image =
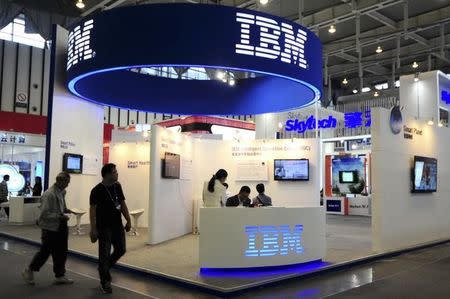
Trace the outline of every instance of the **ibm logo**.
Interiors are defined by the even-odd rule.
[[[279,59],[283,62],[289,64],[293,63],[304,69],[307,69],[307,62],[304,55],[304,46],[307,39],[307,33],[299,28],[295,33],[292,25],[284,23],[279,24],[277,21],[268,18],[245,13],[236,13],[236,21],[241,23],[241,40],[239,44],[236,44],[236,53],[246,55],[261,57],[269,59]],[[251,26],[258,26],[260,35],[258,45],[250,45],[250,32]],[[280,46],[280,38],[282,34],[284,43]]]
[[[91,31],[93,27],[93,20],[91,19],[76,27],[69,33],[68,42],[68,53],[67,70],[78,63],[89,59],[93,57],[94,53],[90,47],[90,37]]]
[[[303,253],[303,247],[301,244],[303,229],[303,225],[295,225],[292,231],[289,225],[283,225],[279,226],[246,226],[245,231],[247,235],[248,243],[248,247],[245,253],[245,257],[258,257],[282,255],[282,256],[287,255],[290,253],[301,254]]]

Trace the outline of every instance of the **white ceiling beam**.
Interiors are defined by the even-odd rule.
[[[342,52],[340,53],[336,53],[335,56],[339,57],[346,60],[353,62],[358,62],[358,58],[349,54],[345,53],[346,52]]]
[[[86,16],[90,14],[100,8],[102,8],[108,3],[112,1],[110,0],[104,0],[102,1],[85,11],[81,14],[82,17]]]
[[[393,20],[389,18],[377,11],[373,11],[367,14],[367,15],[377,21],[391,28],[392,29],[397,29],[398,27],[397,23]]]

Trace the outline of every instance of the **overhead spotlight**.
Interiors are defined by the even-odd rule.
[[[414,82],[418,82],[419,80],[419,73],[416,73],[414,78]]]
[[[348,81],[345,77],[342,82],[342,84],[347,85],[348,83]]]
[[[261,5],[265,5],[270,1],[268,0],[261,0],[259,1]]]
[[[218,71],[216,75],[217,78],[221,80],[223,80],[225,77],[225,73],[222,71]]]
[[[434,119],[433,118],[428,121],[428,125],[432,126],[433,124],[434,126]]]
[[[282,122],[279,122],[278,125],[279,129],[282,129],[283,127],[283,126]]]
[[[76,7],[80,8],[78,9],[83,9],[85,7],[85,3],[84,5],[83,0],[78,0],[76,4]]]
[[[236,85],[235,84],[235,80],[234,79],[230,79],[229,81],[229,85],[232,86]]]
[[[419,67],[419,66],[415,60],[412,65],[413,68],[415,69]]]
[[[336,29],[334,25],[331,25],[329,29],[328,30],[329,33],[334,34],[336,31]]]
[[[356,150],[357,148],[357,144],[353,143],[351,147],[353,149],[351,150]]]
[[[222,80],[222,82],[227,83],[227,79],[224,77]]]
[[[376,50],[376,53],[380,54],[381,53],[384,51],[382,50],[381,46],[378,46]]]
[[[375,91],[374,96],[374,97],[378,97],[379,95],[378,91]]]
[[[343,144],[344,144],[345,141],[344,140],[340,140],[340,143]]]
[[[438,125],[438,127],[443,127],[443,123],[441,122],[439,122]]]
[[[358,92],[357,88],[356,90],[355,88],[353,91],[353,94],[357,94]]]

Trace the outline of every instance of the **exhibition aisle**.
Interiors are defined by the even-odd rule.
[[[258,273],[251,271],[252,275],[245,275],[245,272],[215,272],[199,273],[198,248],[198,235],[188,235],[156,245],[146,245],[146,229],[139,229],[140,237],[127,237],[127,254],[120,260],[121,264],[147,272],[211,289],[222,291],[238,290],[265,283],[272,280],[276,281],[299,275],[325,267],[330,264],[337,264],[369,256],[372,252],[370,218],[364,217],[344,217],[333,215],[327,215],[327,254],[324,263],[315,264],[305,267],[287,268],[277,271],[263,270]],[[40,232],[36,226],[15,226],[0,224],[0,233],[36,242],[40,242]],[[78,236],[70,234],[69,247],[72,251],[95,257],[97,253],[97,245],[91,244],[87,235]],[[84,227],[85,232],[88,227]]]

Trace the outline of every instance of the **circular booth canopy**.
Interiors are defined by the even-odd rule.
[[[320,98],[322,89],[322,50],[320,41],[314,33],[294,22],[259,12],[215,5],[173,4],[153,4],[115,9],[84,19],[73,27],[69,34],[67,67],[68,87],[72,93],[87,100],[116,107],[163,113],[201,115],[231,115],[256,114],[289,110],[309,105]],[[233,85],[224,83],[227,79],[218,80],[213,76],[208,80],[182,80],[144,74],[132,70],[147,67],[174,67],[178,68],[197,67],[209,69],[220,69],[231,75],[237,73],[241,75],[232,77]]]

